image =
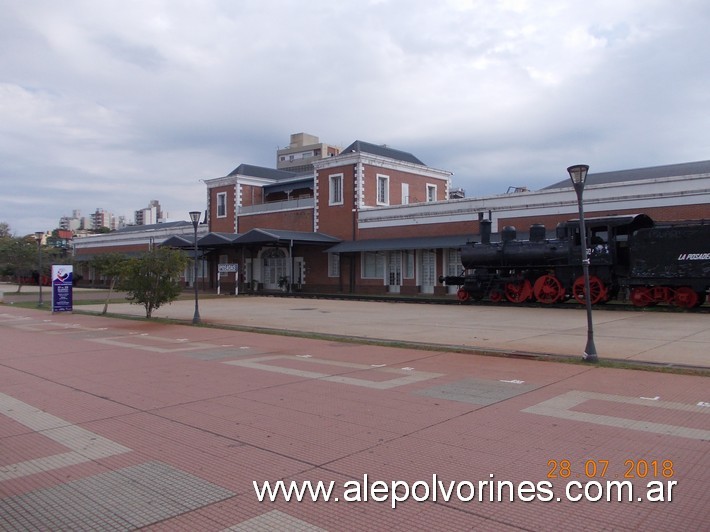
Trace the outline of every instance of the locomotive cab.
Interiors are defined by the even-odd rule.
[[[617,274],[627,273],[629,265],[629,236],[639,229],[653,227],[654,223],[648,216],[641,214],[636,215],[626,215],[592,218],[586,221],[587,241],[590,266],[614,266]],[[558,225],[557,232],[573,240],[574,253],[581,258],[581,248],[582,244],[579,228],[579,220],[572,220]]]

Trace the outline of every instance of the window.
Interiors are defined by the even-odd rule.
[[[402,198],[401,203],[404,204],[408,204],[409,202],[409,184],[407,183],[402,183]]]
[[[460,249],[456,249],[450,248],[447,253],[447,275],[453,276],[460,275],[463,268],[461,261],[461,254]]]
[[[389,205],[389,176],[381,175],[377,174],[377,205]]]
[[[226,204],[227,192],[222,192],[217,194],[217,217],[226,217],[227,214],[226,209]]]
[[[403,270],[403,274],[404,278],[409,279],[414,278],[414,274],[415,254],[413,250],[404,250]]]
[[[340,254],[336,253],[328,253],[328,277],[340,277]]]
[[[437,201],[437,185],[427,184],[426,189],[426,201],[428,202],[432,202]]]
[[[335,174],[329,176],[329,205],[343,205],[343,174]]]
[[[362,278],[384,279],[384,254],[381,252],[364,252],[362,255]]]

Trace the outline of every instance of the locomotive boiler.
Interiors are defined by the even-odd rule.
[[[470,242],[461,249],[462,271],[460,275],[441,277],[440,282],[458,287],[457,296],[460,301],[488,299],[494,302],[506,300],[517,304],[533,300],[547,305],[573,298],[580,303],[586,303],[582,258],[583,245],[589,264],[591,303],[598,304],[622,296],[638,306],[668,303],[684,308],[694,308],[704,303],[710,284],[710,225],[701,223],[694,224],[658,225],[646,214],[635,214],[587,219],[587,235],[580,235],[578,219],[558,224],[554,235],[549,235],[542,224],[531,225],[527,239],[518,239],[515,227],[504,227],[497,242],[491,242],[491,221],[481,221],[480,241]]]

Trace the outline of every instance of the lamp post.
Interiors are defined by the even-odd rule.
[[[193,226],[194,232],[194,293],[195,305],[194,314],[192,322],[194,324],[200,324],[200,317],[198,303],[198,258],[197,235],[197,230],[201,215],[201,211],[190,211],[189,214]]]
[[[583,191],[589,167],[588,165],[576,165],[566,168],[569,174],[573,184],[577,197],[579,213],[580,239],[585,291],[585,298],[587,318],[587,342],[583,357],[583,361],[595,363],[599,361],[593,339],[593,330],[592,311],[590,294],[589,259],[583,205]]]
[[[38,308],[43,306],[42,283],[42,261],[41,244],[44,233],[40,231],[35,232],[35,237],[37,242],[38,256],[38,266],[39,274],[38,278],[39,292],[39,297],[37,306]]]

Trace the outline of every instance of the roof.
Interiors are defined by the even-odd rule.
[[[342,151],[340,155],[356,152],[368,153],[374,155],[393,159],[406,162],[425,166],[426,164],[410,153],[394,149],[384,145],[378,145],[358,140],[357,140]]]
[[[192,223],[187,221],[176,221],[172,222],[166,222],[154,224],[144,225],[132,225],[123,227],[112,232],[115,233],[124,233],[138,231],[163,230],[167,229],[171,229],[179,227],[188,226],[192,227]]]
[[[585,218],[586,227],[597,225],[605,225],[610,227],[631,226],[634,230],[638,228],[653,227],[655,222],[646,214],[630,214],[626,215],[615,215],[600,217]],[[574,225],[579,223],[579,218],[569,220],[565,223]]]
[[[255,228],[245,233],[235,240],[233,243],[237,245],[255,243],[280,243],[317,244],[333,244],[341,241],[339,239],[323,233],[269,229],[265,229]]]
[[[454,235],[423,237],[411,237],[349,241],[342,242],[328,249],[327,252],[332,253],[361,252],[364,251],[389,251],[394,250],[417,249],[458,248],[463,246],[472,239],[472,235],[469,234],[465,235]]]
[[[160,245],[169,247],[178,248],[186,248],[194,245],[194,239],[189,239],[185,237],[178,235],[172,235],[161,243]]]
[[[227,175],[229,176],[234,176],[238,175],[277,180],[289,179],[300,175],[295,172],[293,172],[258,166],[246,164],[241,164]]]
[[[236,239],[240,237],[240,234],[236,233],[210,232],[198,240],[198,247],[206,247],[228,245],[233,243]]]
[[[698,162],[693,162],[626,170],[596,173],[589,173],[585,185],[592,185],[609,184],[649,179],[656,179],[694,175],[701,174],[710,174],[710,161],[700,161]],[[543,188],[542,190],[565,188],[572,188],[571,180],[569,178]]]

